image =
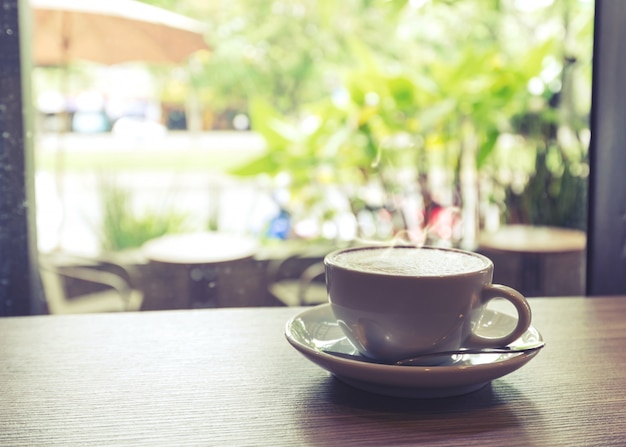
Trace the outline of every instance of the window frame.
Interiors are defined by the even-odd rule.
[[[29,8],[27,0],[5,0],[0,11],[0,105],[0,186],[0,316],[43,314],[44,306],[43,294],[37,268],[37,248],[35,224],[35,214],[34,174],[32,142],[32,117],[23,106],[30,103],[30,78],[23,75],[30,73],[30,49],[21,44],[21,31],[30,29],[29,14],[19,14]]]
[[[626,116],[626,93],[624,85],[626,78],[626,47],[622,44],[626,39],[626,2],[610,0],[596,0],[595,6],[591,118],[590,123],[592,137],[589,150],[590,168],[588,203],[586,294],[590,296],[626,294],[626,128],[622,118]]]

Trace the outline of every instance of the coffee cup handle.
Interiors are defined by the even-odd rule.
[[[507,300],[513,304],[517,312],[518,317],[516,326],[513,331],[506,335],[501,337],[484,337],[473,333],[467,341],[467,347],[490,347],[505,346],[513,342],[519,338],[526,332],[530,325],[532,316],[530,307],[523,295],[514,289],[503,285],[494,284],[485,285],[480,298],[483,305],[496,298],[502,298]]]

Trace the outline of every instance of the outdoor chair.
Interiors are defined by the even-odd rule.
[[[327,303],[327,294],[324,279],[324,266],[323,262],[316,262],[308,266],[300,273],[295,278],[281,275],[285,270],[289,270],[289,263],[295,261],[298,257],[290,257],[281,262],[275,267],[275,271],[271,273],[272,280],[269,285],[269,293],[281,302],[288,306],[307,306]]]
[[[54,314],[70,314],[133,311],[139,310],[143,299],[142,293],[138,290],[133,288],[125,275],[90,267],[75,265],[58,265],[53,256],[43,255],[39,259],[40,273],[49,313]],[[66,280],[83,283],[91,287],[85,287],[91,291],[71,297],[67,292]],[[123,266],[115,265],[116,270],[122,270]]]

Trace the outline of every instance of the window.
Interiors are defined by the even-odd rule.
[[[623,13],[620,6],[608,5],[604,2],[599,1],[597,8],[600,12],[607,15],[600,14],[595,20],[608,20],[602,24],[608,23],[608,25],[602,27],[604,33],[606,30],[606,34],[603,34],[605,36],[614,37],[612,33],[617,32],[616,29],[611,27],[612,19],[619,16],[619,12]],[[594,169],[600,169],[603,174],[602,179],[603,178],[612,178],[614,177],[604,175],[606,173],[611,173],[610,161],[608,164],[605,158],[596,158],[591,160],[598,162]],[[592,183],[592,189],[591,191],[594,196],[601,190],[606,198],[606,185],[616,184],[619,185],[617,178],[613,180],[617,183],[606,182],[596,183]],[[615,203],[610,204],[610,208],[614,210],[622,210],[622,214],[624,207],[623,205],[624,197],[617,194],[615,196]],[[621,126],[614,125],[616,126],[612,126],[613,131],[606,128],[602,128],[602,134],[598,134],[598,139],[607,138],[607,141],[611,141],[610,136],[610,132],[616,132]],[[603,96],[596,96],[597,100],[608,101],[610,100],[614,107],[618,107],[619,104],[614,104],[619,102],[614,93],[611,93],[612,96],[607,97]],[[623,231],[623,225],[619,229],[612,223],[608,226],[604,225],[603,228],[611,229],[617,233],[614,240],[621,240],[621,234],[617,231]],[[600,47],[603,43],[602,39],[596,40],[596,53],[601,60],[602,54],[602,48],[612,48],[605,43],[608,47]],[[606,108],[604,107],[601,110],[596,108],[595,120],[596,118],[595,124],[599,125],[599,120],[605,110],[616,110],[611,107]],[[623,255],[614,252],[610,252],[615,256],[615,266],[623,266]],[[600,228],[600,222],[593,219],[595,218],[593,213],[598,211],[592,207],[592,217],[590,222],[592,223],[592,228]],[[3,120],[3,127],[14,130],[17,123],[8,123]],[[3,208],[14,209],[15,205],[14,203],[7,204],[3,202]],[[600,204],[597,206],[605,206],[604,210],[606,211],[606,201],[600,200],[592,203]],[[15,187],[17,182],[17,184],[21,183],[20,179],[7,181]],[[619,152],[615,149],[611,151],[611,156],[619,157]],[[592,259],[597,258],[599,252],[590,251]],[[596,66],[597,71],[601,76],[603,66],[601,67]],[[612,221],[611,222],[618,222],[620,218],[618,214],[617,219],[607,219]],[[12,278],[12,276],[6,274],[6,269],[1,272],[5,277],[7,276]],[[373,95],[370,95],[369,100],[375,102],[376,100]],[[622,191],[626,189],[624,188],[618,189],[620,187],[612,189],[613,191],[617,190]],[[6,242],[7,238],[3,232],[3,241]],[[279,2],[275,2],[273,6],[278,8]],[[13,21],[9,23],[15,24],[15,17],[11,16]],[[598,155],[602,149],[597,145]],[[594,237],[600,237],[597,232],[594,232]],[[599,242],[592,238],[589,242]],[[611,267],[607,267],[607,271],[613,271]],[[621,275],[613,275],[613,279],[619,277]],[[7,228],[14,228],[10,231],[15,231],[14,227],[7,226]],[[417,5],[422,2],[411,2]],[[362,106],[368,106],[368,103],[363,103]],[[3,98],[3,103],[7,105],[7,102]],[[3,180],[7,180],[7,177],[3,175]],[[615,61],[624,59],[614,58]],[[363,95],[363,99],[366,99],[367,95]],[[285,109],[287,106],[283,105],[281,108]],[[291,11],[291,13],[296,13],[299,11]],[[341,99],[341,94],[338,94],[339,99]],[[24,249],[28,247],[22,247],[19,249]],[[6,89],[2,92],[6,94]],[[19,163],[16,167],[20,168]],[[12,219],[16,218],[13,214]],[[597,140],[594,143],[599,144]],[[9,163],[15,166],[13,162]],[[14,103],[11,107],[15,107]],[[615,114],[615,116],[619,116],[619,114]],[[424,142],[428,141],[424,138]],[[366,147],[368,143],[364,143]],[[5,214],[5,216],[9,216],[9,214]],[[15,8],[12,13],[15,13]],[[607,223],[607,220],[602,221]],[[595,92],[599,95],[598,91]],[[20,144],[17,145],[21,148]],[[601,236],[604,237],[605,233]],[[249,55],[253,57],[253,54]],[[595,88],[598,88],[597,84]],[[19,126],[18,122],[16,126]],[[592,168],[592,174],[594,172]],[[617,175],[614,172],[613,175]],[[623,221],[623,216],[621,218]],[[615,282],[615,279],[612,281]],[[6,83],[2,85],[6,85]]]

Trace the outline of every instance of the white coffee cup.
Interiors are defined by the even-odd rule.
[[[328,254],[324,260],[329,301],[333,312],[345,334],[362,355],[382,361],[395,361],[419,354],[469,348],[505,346],[518,339],[530,326],[531,312],[528,302],[519,292],[507,286],[492,284],[493,264],[488,258],[478,254],[461,250],[410,246],[367,246],[339,250]],[[496,338],[484,337],[473,331],[487,303],[494,298],[504,298],[512,303],[518,314],[516,328]]]

